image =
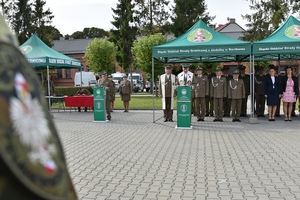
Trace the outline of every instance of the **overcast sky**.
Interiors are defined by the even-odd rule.
[[[52,25],[56,27],[63,35],[70,34],[76,31],[81,31],[87,27],[94,27],[101,28],[108,31],[113,28],[112,24],[109,22],[113,21],[112,15],[113,15],[111,8],[115,8],[118,0],[73,0],[69,1],[65,0],[47,0],[45,8],[49,8],[55,17],[54,17]],[[228,22],[226,18],[235,18],[237,23],[241,26],[245,28],[247,21],[243,20],[241,16],[242,14],[251,13],[249,6],[249,2],[246,0],[206,0],[208,11],[211,15],[216,17],[213,23],[220,24],[224,24]]]

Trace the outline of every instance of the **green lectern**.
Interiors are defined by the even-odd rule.
[[[177,124],[176,128],[181,129],[192,129],[191,122],[191,87],[187,86],[179,86],[177,89]]]
[[[96,87],[93,89],[94,99],[94,122],[107,122],[105,115],[105,111],[106,105],[105,107],[106,101],[106,93],[103,87]]]

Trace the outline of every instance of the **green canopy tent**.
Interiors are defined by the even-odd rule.
[[[72,58],[60,53],[49,47],[37,36],[34,33],[26,42],[19,47],[21,51],[26,57],[28,61],[34,68],[38,70],[41,69],[47,69],[47,75],[49,75],[49,68],[82,68],[82,64],[79,60]],[[48,83],[48,94],[50,94],[50,89],[49,80]],[[50,101],[50,98],[48,98],[49,102],[49,107],[51,111]]]
[[[222,34],[216,31],[211,28],[200,19],[185,33],[177,38],[169,42],[156,46],[152,47],[152,80],[154,83],[154,59],[167,63],[184,63],[207,62],[239,62],[250,59],[251,63],[251,43],[235,39]],[[153,113],[153,120],[155,123],[154,111]],[[253,71],[252,66],[250,71]],[[254,108],[252,108],[253,112],[254,114]]]
[[[268,37],[260,41],[253,43],[253,56],[256,61],[267,60],[274,60],[278,61],[283,60],[300,60],[300,21],[291,15],[281,26]]]

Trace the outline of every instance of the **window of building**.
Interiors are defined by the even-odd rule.
[[[58,78],[62,78],[62,69],[57,69],[57,76]]]
[[[65,69],[65,77],[67,78],[71,78],[71,69]]]

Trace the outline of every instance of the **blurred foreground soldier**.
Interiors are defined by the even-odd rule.
[[[132,88],[131,81],[129,81],[127,76],[125,76],[123,77],[123,81],[121,81],[119,88],[119,92],[121,96],[121,100],[123,101],[124,111],[124,112],[128,112],[129,106],[129,101],[131,100]]]
[[[210,85],[210,94],[212,101],[213,99],[215,114],[215,119],[212,121],[216,122],[218,121],[223,122],[223,102],[224,100],[227,96],[227,82],[225,77],[221,77],[221,69],[222,68],[218,67],[216,69],[216,77],[212,77]]]
[[[223,115],[224,117],[228,117],[230,116],[231,106],[231,98],[230,100],[227,96],[224,100],[223,105],[224,103],[223,107],[224,111]],[[228,66],[224,66],[222,69],[222,75],[223,73],[222,77],[225,77],[228,84],[229,80],[231,80],[233,78],[232,75],[229,75],[229,68]]]
[[[110,93],[113,88],[113,86],[112,81],[109,80],[107,76],[107,73],[105,72],[103,72],[101,78],[101,80],[99,82],[99,86],[102,87],[103,87],[106,92],[106,107],[107,119],[110,120],[111,120],[111,113],[110,96],[111,96]]]
[[[265,104],[264,87],[264,81],[265,77],[263,73],[263,67],[259,66],[258,65],[256,72],[257,70],[257,73],[254,77],[254,88],[256,104],[256,111],[257,117],[265,117],[264,113],[265,109]]]
[[[176,95],[176,76],[171,73],[172,71],[170,66],[165,66],[165,74],[162,74],[159,79],[159,84],[158,89],[159,87],[159,95],[162,99],[162,106],[164,114],[165,119],[164,122],[170,121],[173,122],[173,114],[174,102],[174,98]]]
[[[229,80],[228,85],[228,98],[231,99],[232,109],[232,121],[235,122],[241,122],[240,120],[240,116],[242,101],[243,98],[245,98],[245,89],[243,81],[244,80],[238,79],[239,75],[239,70],[238,72],[237,70],[233,72],[233,79]]]
[[[246,67],[242,65],[238,67],[240,73],[239,78],[240,79],[242,79],[244,83],[245,89],[245,98],[242,99],[241,118],[242,117],[247,117],[247,107],[248,97],[250,94],[250,76],[249,74],[245,74],[245,71]]]
[[[83,88],[80,88],[76,93],[75,95],[78,96],[85,96],[90,95],[90,92],[87,90]],[[81,107],[78,107],[78,112],[81,112]],[[85,107],[85,112],[87,112],[87,107]]]
[[[198,67],[197,70],[197,77],[196,75],[194,79],[195,97],[195,107],[197,119],[197,121],[204,121],[205,113],[206,115],[206,107],[205,100],[208,95],[209,95],[209,82],[207,76],[202,74],[203,70],[202,67]]]
[[[112,81],[112,84],[113,88],[111,90],[110,95],[111,93],[110,102],[111,108],[111,112],[113,112],[114,108],[115,96],[116,86],[115,88],[115,83],[112,79],[112,76],[110,75],[109,74],[108,79]]]
[[[55,127],[47,107],[42,88],[31,66],[18,48],[18,43],[7,27],[2,16],[0,16],[0,54],[1,58],[0,67],[0,114],[1,112],[0,124],[0,199],[6,200],[31,199],[29,200],[51,199],[72,200],[77,198],[73,185],[68,172],[62,146]]]
[[[214,107],[213,104],[213,100],[209,97],[207,97],[206,100],[206,116],[213,116]],[[209,64],[206,68],[206,73],[203,74],[206,75],[209,81],[209,84],[211,84],[211,80],[213,76],[214,78],[216,75],[216,74],[212,72],[212,66],[210,65]],[[209,89],[210,91],[210,86]]]

